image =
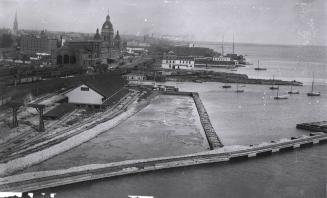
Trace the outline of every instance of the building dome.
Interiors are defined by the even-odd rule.
[[[102,27],[102,32],[104,30],[108,30],[113,31],[113,26],[111,22],[110,21],[110,17],[111,16],[107,15],[106,20],[104,23]]]

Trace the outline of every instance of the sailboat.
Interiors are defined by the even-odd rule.
[[[289,98],[285,95],[281,96],[279,94],[279,85],[277,91],[277,96],[273,98],[276,100],[288,99]]]
[[[311,96],[309,97],[316,96],[320,96],[320,92],[314,92],[314,73],[313,76],[312,84],[311,88],[311,92],[307,93],[307,96]]]
[[[239,93],[243,93],[245,91],[243,89],[239,89],[239,85],[237,81],[237,84],[236,91],[234,92]]]
[[[259,61],[258,59],[258,63],[256,68],[254,69],[259,71],[262,70],[267,70],[267,69],[259,66]]]
[[[288,94],[299,94],[300,93],[299,90],[293,90],[293,84],[292,82],[291,89],[292,90],[288,91]]]
[[[271,87],[269,88],[272,90],[279,89],[279,86],[275,86],[275,82],[274,77],[273,75],[273,82]]]

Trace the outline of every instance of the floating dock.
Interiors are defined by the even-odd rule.
[[[314,122],[306,123],[297,124],[296,127],[297,129],[301,129],[310,131],[315,132],[322,132],[327,133],[327,121],[322,121],[318,122]]]
[[[308,147],[317,144],[327,143],[327,134],[320,134],[318,135],[302,137],[281,142],[273,143],[263,146],[255,146],[229,152],[218,152],[218,150],[196,153],[188,155],[177,156],[137,160],[133,160],[104,164],[100,164],[92,166],[84,166],[61,170],[36,172],[19,175],[15,175],[3,178],[0,179],[0,191],[5,192],[29,192],[76,183],[95,180],[117,176],[133,174],[143,172],[172,168],[190,166],[201,164],[215,163],[238,160],[250,159],[257,156],[270,155],[277,152],[288,151],[295,149]]]

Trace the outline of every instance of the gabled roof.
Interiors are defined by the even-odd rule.
[[[118,91],[124,88],[125,83],[127,82],[122,78],[120,74],[113,72],[110,73],[105,73],[105,74],[89,76],[83,79],[82,80],[81,84],[84,84],[101,95],[106,98],[110,97]]]

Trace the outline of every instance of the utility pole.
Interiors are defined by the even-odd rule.
[[[234,32],[233,34],[233,43],[232,47],[233,51],[233,54],[235,54],[234,49],[235,48],[234,41]]]
[[[34,108],[38,111],[39,115],[39,124],[38,131],[41,132],[45,131],[44,123],[43,118],[43,113],[45,106],[46,105],[38,104],[30,104],[29,106]]]
[[[222,41],[222,56],[224,56],[224,36],[223,34]]]
[[[24,104],[17,102],[10,102],[9,105],[11,107],[12,111],[12,126],[13,128],[18,127],[17,110],[18,112],[18,109]]]

